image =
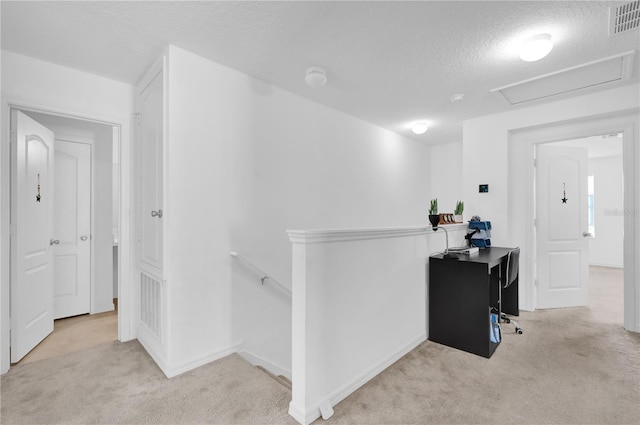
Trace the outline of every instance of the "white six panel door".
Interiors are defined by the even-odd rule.
[[[90,235],[91,223],[91,146],[86,144],[55,140],[55,196],[56,201],[54,211],[54,239],[59,240],[59,244],[54,245],[54,319],[90,313],[91,245]]]
[[[21,112],[12,109],[11,114],[11,147],[12,151],[11,208],[11,363],[17,362],[53,331],[53,271],[52,256],[53,199],[54,193],[53,188],[54,136],[52,132]]]
[[[537,206],[537,249],[538,308],[547,308],[583,306],[588,304],[588,235],[583,234],[588,231],[587,165],[587,148],[542,145],[537,148],[536,198]]]

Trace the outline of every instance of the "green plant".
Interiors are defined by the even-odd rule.
[[[437,215],[438,213],[438,203],[437,198],[430,200],[430,205],[429,214],[432,215]]]
[[[455,215],[462,215],[462,214],[464,210],[464,203],[461,201],[457,201],[456,206],[454,212]]]

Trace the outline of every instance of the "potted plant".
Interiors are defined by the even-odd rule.
[[[464,209],[464,203],[461,201],[457,201],[456,206],[454,212],[454,219],[456,223],[462,223],[463,221],[463,216],[462,216]]]
[[[437,227],[440,220],[440,218],[438,212],[438,203],[437,198],[430,200],[429,219],[430,222],[433,228]]]

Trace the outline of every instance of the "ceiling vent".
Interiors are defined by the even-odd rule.
[[[632,73],[632,65],[635,51],[630,51],[616,55],[558,71],[491,90],[494,95],[502,95],[510,105],[517,105],[582,90],[629,79]]]
[[[609,32],[610,36],[633,30],[640,27],[640,0],[636,0],[622,5],[610,7],[610,21]]]

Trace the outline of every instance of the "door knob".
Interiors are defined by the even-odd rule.
[[[586,231],[582,233],[583,237],[592,237],[592,234],[590,232],[586,232]]]
[[[58,240],[50,239],[50,246],[55,245],[53,244],[57,245],[61,242]]]
[[[81,241],[85,241],[89,238],[85,235],[83,235],[80,237]]]
[[[160,209],[156,211],[151,211],[151,215],[152,217],[156,217],[161,218],[163,214],[163,213],[162,209]]]

